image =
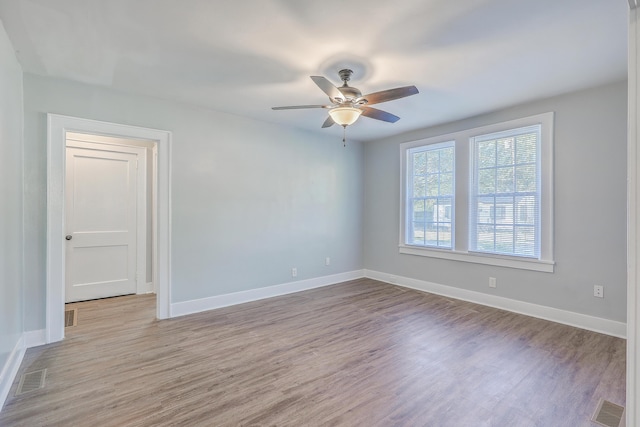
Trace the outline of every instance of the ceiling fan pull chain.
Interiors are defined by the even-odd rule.
[[[343,126],[343,147],[346,147],[346,126]]]

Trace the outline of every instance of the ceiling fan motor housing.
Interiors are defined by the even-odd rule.
[[[345,102],[354,104],[357,99],[363,97],[361,92],[358,88],[348,86],[347,82],[349,81],[353,71],[349,69],[341,69],[338,74],[343,82],[342,86],[338,88],[341,93],[346,97]]]
[[[348,86],[342,86],[338,88],[340,91],[345,97],[347,102],[352,102],[356,100],[362,96],[361,91],[356,88]]]

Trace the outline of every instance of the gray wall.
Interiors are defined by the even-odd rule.
[[[500,296],[584,314],[625,322],[626,317],[626,148],[627,92],[626,81],[530,103],[456,122],[364,144],[364,264],[367,269]],[[555,214],[555,252],[556,268],[554,273],[543,273],[399,254],[399,143],[524,117],[555,110]],[[605,285],[605,299],[592,297],[595,284]],[[490,276],[497,278],[498,288],[489,290],[487,283]]]
[[[46,189],[46,112],[169,130],[173,132],[172,271],[173,303],[292,281],[290,267],[298,267],[298,280],[364,268],[433,282],[620,321],[625,321],[626,157],[626,84],[622,82],[540,101],[388,139],[343,147],[339,140],[189,106],[146,97],[126,95],[103,88],[26,74],[24,78],[25,144],[25,250],[30,256],[25,270],[26,330],[44,329]],[[399,143],[549,111],[555,111],[555,246],[556,272],[548,274],[398,254],[399,194]],[[605,284],[605,299],[592,298],[593,284]],[[498,277],[498,289],[488,290],[488,276]],[[332,266],[324,267],[325,256],[332,257]]]
[[[100,87],[26,74],[24,78],[25,144],[25,209],[32,231],[25,236],[26,251],[30,254],[25,279],[28,304],[26,326],[29,331],[45,328],[46,138],[46,112],[166,130],[173,132],[172,159],[172,263],[171,267],[172,302],[179,302],[355,270],[362,268],[362,146],[355,142],[343,148],[341,139],[299,131],[235,116],[147,97],[127,95]],[[290,268],[296,266],[299,276],[292,280]],[[326,255],[332,258],[331,266],[324,265]]]
[[[23,331],[23,209],[22,129],[23,125],[22,100],[22,70],[18,63],[12,46],[6,34],[4,27],[0,22],[0,373],[6,363],[9,355],[16,345]]]

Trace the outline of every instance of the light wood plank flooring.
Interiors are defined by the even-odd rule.
[[[15,397],[15,385],[0,416],[0,426],[450,426],[520,426],[571,427],[596,425],[588,421],[601,397],[623,406],[625,397],[625,342],[620,339],[486,307],[362,279],[333,286],[164,321],[154,321],[154,296],[130,296],[76,304],[78,308],[78,326],[68,328],[65,341],[28,350],[19,373],[48,368],[46,388]]]

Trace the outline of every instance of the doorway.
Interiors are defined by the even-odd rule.
[[[151,204],[152,208],[153,225],[150,230],[154,244],[150,256],[152,281],[155,285],[156,297],[156,317],[161,319],[170,317],[170,225],[170,152],[171,134],[165,131],[49,114],[48,121],[47,246],[47,294],[46,343],[58,341],[64,338],[64,306],[66,298],[65,286],[67,273],[66,260],[68,243],[65,225],[65,215],[68,202],[66,187],[66,163],[67,139],[81,139],[88,143],[148,146],[156,148],[152,152],[157,166],[151,178],[155,182],[154,200]],[[145,286],[136,287],[136,293],[145,293]],[[136,252],[140,251],[145,245],[138,245]],[[142,272],[136,269],[139,276],[143,276]]]
[[[153,219],[153,200],[154,165],[146,160],[153,157],[155,142],[140,141],[86,134],[67,132],[66,137],[65,192],[65,238],[66,242],[65,259],[65,303],[133,294],[153,292],[152,265],[153,241],[152,237]]]

